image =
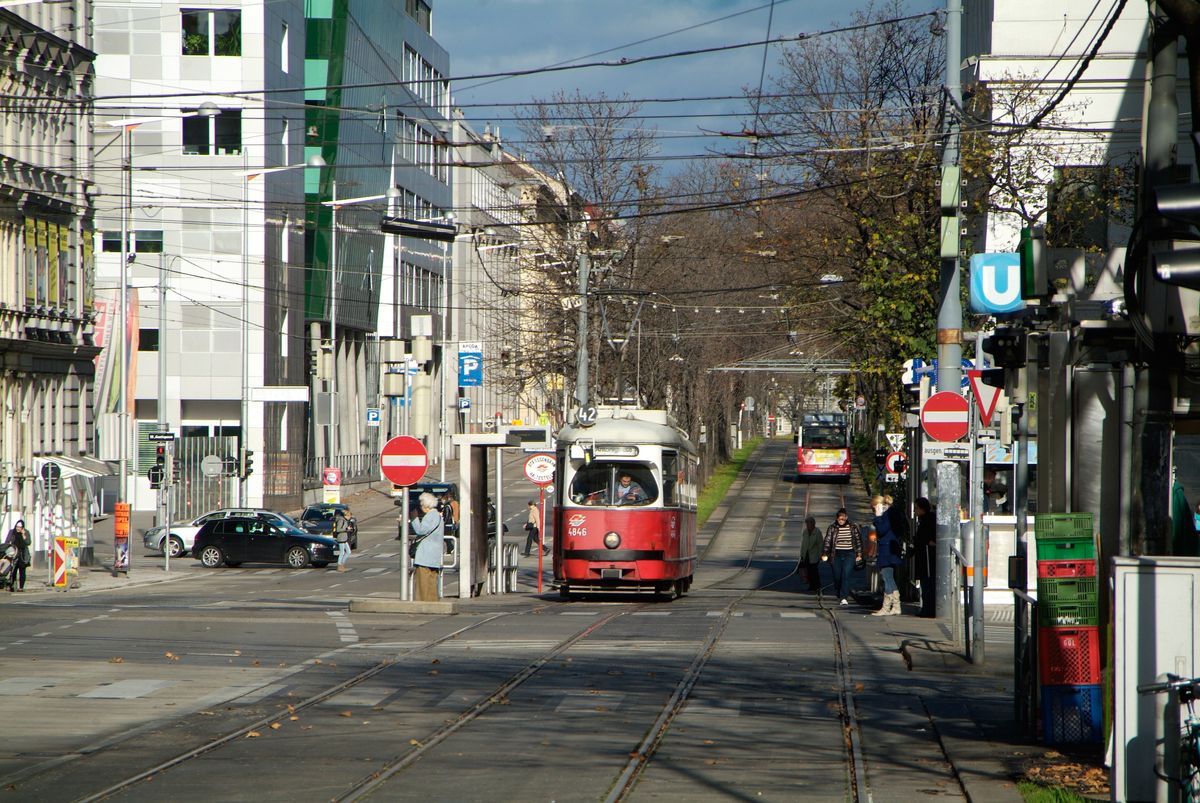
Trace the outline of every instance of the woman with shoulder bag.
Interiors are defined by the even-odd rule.
[[[437,511],[437,499],[432,493],[424,492],[418,498],[419,510],[409,522],[410,531],[420,538],[413,544],[409,544],[415,569],[415,598],[420,601],[436,601],[438,597],[438,576],[442,566],[442,556],[445,524],[442,514]]]
[[[18,584],[17,591],[23,591],[26,581],[26,568],[31,565],[31,538],[25,527],[24,520],[18,520],[8,534],[4,543],[6,547],[11,546],[17,551],[14,560],[14,567]]]

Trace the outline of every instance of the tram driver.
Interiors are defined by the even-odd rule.
[[[631,475],[626,472],[622,472],[619,477],[618,484],[615,489],[616,504],[621,505],[639,504],[646,501],[646,496],[644,491],[640,485],[632,480]]]

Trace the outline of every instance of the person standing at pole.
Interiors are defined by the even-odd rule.
[[[936,522],[932,506],[928,498],[922,497],[915,500],[914,507],[917,522],[913,541],[914,553],[914,574],[920,585],[921,606],[919,616],[931,618],[935,616],[936,604],[935,592],[936,554]]]
[[[438,589],[438,576],[441,571],[444,533],[444,519],[437,509],[437,499],[432,493],[424,492],[418,498],[419,511],[415,512],[409,523],[410,530],[417,538],[413,560],[415,571],[415,599],[419,601],[435,601],[439,598]]]
[[[532,500],[527,503],[527,521],[523,527],[527,532],[527,537],[524,549],[524,556],[530,556],[532,546],[537,545],[544,552],[549,551],[541,547],[541,543],[540,534],[541,530],[540,523],[540,515],[536,503]]]

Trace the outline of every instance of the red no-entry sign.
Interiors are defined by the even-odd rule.
[[[420,440],[409,436],[398,436],[389,440],[382,449],[380,461],[381,470],[385,477],[397,485],[408,486],[416,483],[423,477],[428,465],[428,457],[426,449]]]
[[[922,408],[920,417],[923,430],[930,439],[935,441],[950,442],[959,440],[968,434],[969,424],[969,402],[963,395],[949,391],[942,391],[931,395]]]

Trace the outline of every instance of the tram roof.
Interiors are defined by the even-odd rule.
[[[596,423],[587,427],[577,425],[564,427],[560,432],[558,438],[560,442],[592,441],[605,443],[656,444],[675,446],[689,452],[695,452],[696,448],[684,432],[676,426],[675,421],[663,410],[651,410],[623,407],[598,407]]]

